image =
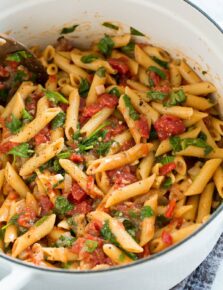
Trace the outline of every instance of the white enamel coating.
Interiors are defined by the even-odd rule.
[[[188,57],[191,63],[198,71],[205,70],[209,72],[206,78],[213,81],[222,95],[223,93],[222,80],[223,62],[223,35],[213,24],[198,11],[182,0],[100,0],[19,0],[8,0],[4,10],[1,10],[0,19],[0,28],[1,32],[10,30],[17,39],[28,44],[44,44],[52,42],[57,38],[60,28],[65,24],[81,23],[75,34],[81,37],[76,39],[76,43],[88,43],[108,31],[99,24],[105,20],[118,21],[135,27],[149,35],[149,41],[164,47],[176,56],[184,55]],[[223,212],[220,212],[211,222],[198,233],[182,244],[168,252],[145,262],[119,269],[95,273],[60,273],[27,267],[20,264],[10,262],[4,258],[0,258],[0,267],[8,267],[11,271],[9,275],[0,282],[0,290],[19,290],[27,283],[30,290],[34,284],[38,289],[45,290],[73,289],[78,290],[89,289],[93,290],[100,289],[112,290],[116,289],[131,290],[139,289],[166,290],[178,283],[193,271],[205,258],[211,250],[222,232],[223,222]]]

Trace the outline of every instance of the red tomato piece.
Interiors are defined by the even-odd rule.
[[[182,120],[179,118],[175,116],[171,115],[163,115],[155,122],[154,126],[160,140],[164,140],[172,136],[180,134],[184,132],[186,128]]]
[[[101,108],[107,107],[109,108],[113,108],[118,105],[118,100],[117,96],[111,94],[105,93],[101,95],[98,98],[98,103],[100,104]]]
[[[65,113],[67,111],[68,105],[66,104],[62,104],[61,102],[60,106],[61,108]]]
[[[0,66],[0,77],[8,77],[9,76],[9,72],[6,68],[1,65]]]
[[[38,145],[43,144],[41,143],[46,143],[46,142],[50,141],[50,131],[48,127],[46,127],[42,129],[38,134],[34,136],[35,144]]]
[[[71,192],[68,196],[68,198],[72,203],[79,202],[82,200],[86,197],[86,192],[81,188],[77,182],[73,182],[71,190]]]
[[[55,83],[56,83],[57,79],[57,75],[50,75],[48,79],[50,81],[48,82]]]
[[[116,118],[112,118],[108,120],[111,121],[111,125],[105,127],[106,130],[108,131],[105,137],[104,141],[106,142],[110,140],[111,140],[111,138],[121,133],[125,130],[127,129],[126,124],[121,121]]]
[[[95,221],[91,221],[86,227],[86,232],[91,235],[94,236],[98,236],[96,237],[100,236],[100,231],[103,226],[102,222],[97,220],[93,220]]]
[[[92,104],[88,106],[83,109],[83,112],[81,116],[83,118],[89,118],[91,117],[99,111],[101,110],[101,107],[99,103],[95,104]]]
[[[87,188],[88,192],[90,192],[94,191],[94,177],[92,176],[88,176],[87,179]]]
[[[35,211],[30,208],[26,208],[24,213],[21,213],[19,216],[17,221],[19,225],[26,228],[30,228],[34,223],[36,216],[36,215]]]
[[[118,71],[118,73],[123,74],[127,74],[129,72],[129,68],[127,63],[127,59],[125,57],[122,57],[118,58],[112,58],[108,59],[108,61],[112,68]]]
[[[161,77],[159,75],[152,71],[149,71],[149,77],[152,81],[155,87],[158,86],[161,80]]]
[[[8,141],[7,142],[1,143],[0,146],[0,152],[3,153],[7,153],[9,151],[13,148],[19,145],[19,143]]]
[[[150,131],[147,119],[146,118],[144,115],[141,115],[140,119],[136,121],[135,122],[137,128],[139,132],[142,137],[143,138],[144,138],[148,139],[149,137],[149,133]]]
[[[153,88],[154,91],[157,91],[163,93],[169,94],[171,90],[170,86],[168,85],[170,84],[164,84],[160,86],[159,85]]]
[[[161,237],[164,243],[168,245],[172,245],[173,244],[173,240],[171,234],[164,230],[163,231]]]
[[[174,199],[170,200],[168,205],[167,207],[167,211],[166,209],[165,215],[167,218],[171,218],[173,215],[174,210],[176,206],[176,201],[177,200]]]
[[[69,158],[70,160],[76,163],[79,163],[84,161],[84,157],[78,154],[72,153],[70,157]]]
[[[54,205],[53,204],[50,200],[48,196],[42,195],[41,195],[39,199],[39,203],[41,210],[41,216],[43,216],[47,214],[52,208],[53,210]]]
[[[176,164],[174,162],[170,162],[164,165],[159,169],[160,175],[165,175],[167,174],[176,168]]]
[[[111,183],[115,185],[115,188],[121,187],[126,185],[129,184],[133,183],[137,181],[136,175],[132,172],[130,166],[129,167],[128,165],[121,168],[108,171],[107,173]]]
[[[86,214],[92,211],[92,207],[89,201],[83,201],[80,203],[76,204],[74,210],[72,212],[75,214]]]
[[[11,70],[15,71],[20,64],[21,63],[19,63],[15,61],[9,61],[8,60],[7,65]]]

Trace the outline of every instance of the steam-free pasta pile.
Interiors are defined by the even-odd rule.
[[[223,155],[222,143],[223,121],[219,120],[215,104],[209,96],[217,90],[213,84],[203,80],[187,63],[184,59],[176,60],[161,48],[133,42],[131,33],[120,36],[105,36],[88,51],[78,50],[71,42],[62,37],[55,46],[48,45],[42,52],[36,47],[32,48],[46,68],[49,77],[44,87],[29,80],[34,78],[21,63],[23,59],[31,56],[24,52],[15,53],[8,56],[4,65],[0,66],[0,76],[2,81],[12,75],[21,84],[11,100],[5,107],[1,107],[0,180],[0,247],[4,253],[13,257],[42,266],[79,270],[92,269],[102,269],[112,266],[126,264],[159,252],[179,242],[197,230],[220,204],[223,196],[223,170],[221,166]],[[1,87],[1,95],[7,94],[3,81]],[[140,33],[132,28],[132,34],[137,34],[140,43]]]

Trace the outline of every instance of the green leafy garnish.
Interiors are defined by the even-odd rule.
[[[155,56],[152,57],[152,58],[155,62],[161,66],[166,69],[168,68],[168,62],[164,61],[160,59]]]
[[[25,121],[30,121],[34,118],[33,117],[26,109],[23,109],[22,112],[22,119]]]
[[[119,261],[122,262],[124,261],[126,256],[124,252],[122,252],[119,256]]]
[[[114,43],[111,37],[107,35],[106,35],[99,41],[98,46],[99,51],[105,55],[106,57],[107,55],[107,57],[111,55],[112,50],[114,46]]]
[[[186,96],[183,91],[184,90],[180,90],[176,92],[172,92],[169,99],[165,104],[164,102],[164,106],[168,107],[173,106],[174,106],[184,103],[186,100]]]
[[[46,98],[56,104],[60,103],[67,104],[69,103],[67,99],[61,94],[59,92],[47,90],[44,89],[45,96],[48,97]]]
[[[79,85],[79,89],[78,90],[81,97],[86,97],[90,88],[89,81],[88,83],[87,79],[84,79],[82,78]]]
[[[47,220],[49,216],[47,215],[46,215],[42,217],[37,221],[36,220],[35,226],[37,227],[41,225]]]
[[[31,156],[34,152],[34,150],[30,149],[29,144],[27,143],[23,143],[21,144],[17,146],[16,146],[6,153],[9,155],[13,155],[15,159],[16,156],[24,158],[27,158]]]
[[[207,140],[207,135],[202,131],[201,131],[198,136],[198,138],[199,138],[205,141]]]
[[[158,139],[158,135],[153,125],[152,124],[150,132],[149,141],[157,140]]]
[[[17,71],[13,79],[14,82],[21,82],[27,79],[28,76],[27,73],[26,73],[22,70],[17,70]]]
[[[63,247],[68,248],[72,247],[72,246],[76,239],[73,237],[63,235],[62,234],[56,242],[55,246],[58,247]]]
[[[6,225],[1,228],[2,231],[7,230],[5,229],[9,227],[7,226],[13,225],[17,225],[17,221],[19,217],[19,214],[16,214],[12,216]]]
[[[107,241],[108,241],[117,246],[119,246],[119,244],[116,239],[116,238],[111,231],[109,226],[109,222],[110,221],[106,220],[100,232],[103,238]]]
[[[86,251],[90,253],[92,253],[96,250],[98,246],[98,242],[93,240],[86,240],[84,248],[85,250]]]
[[[96,151],[99,156],[104,155],[106,155],[110,148],[113,143],[112,139],[111,141],[105,142],[100,142],[97,147]]]
[[[166,96],[167,98],[167,93],[165,93],[157,91],[148,91],[147,94],[148,97],[153,100],[163,100]]]
[[[135,121],[139,119],[139,115],[134,108],[128,95],[125,94],[123,97],[124,102],[126,107],[128,108],[129,112],[129,114],[130,118],[134,120]]]
[[[57,158],[60,159],[66,159],[70,157],[71,153],[71,151],[64,151],[66,152],[62,152],[58,154],[57,153]]]
[[[98,57],[97,55],[89,54],[90,55],[85,55],[81,57],[81,61],[86,64],[90,63],[99,58]]]
[[[123,222],[123,224],[127,232],[135,239],[136,235],[137,229],[136,225],[131,221],[129,219],[125,219]]]
[[[121,47],[121,51],[126,54],[130,56],[132,56],[134,52],[135,47],[135,43],[134,42],[130,42],[125,46]]]
[[[205,75],[207,74],[207,71],[202,71],[202,74]]]
[[[160,69],[155,66],[151,66],[146,70],[149,71],[154,72],[162,78],[160,79],[164,79],[162,80],[166,79],[166,75],[164,71]]]
[[[51,128],[54,129],[61,127],[64,125],[66,117],[66,114],[63,112],[61,112],[57,114],[55,118],[51,121]]]
[[[113,30],[117,30],[120,28],[118,26],[113,24],[109,22],[103,22],[102,25],[108,28],[115,29]]]
[[[11,115],[11,120],[10,122],[6,122],[6,126],[10,131],[10,132],[14,134],[18,133],[22,126],[22,121],[17,118],[16,118],[14,114]]]
[[[145,36],[143,33],[132,27],[130,27],[130,31],[131,35],[140,36]]]
[[[146,218],[150,217],[154,215],[154,213],[151,207],[149,206],[143,206],[141,210],[141,218],[142,220]]]
[[[116,95],[114,96],[120,97],[121,93],[119,91],[117,87],[113,87],[109,92],[109,94]]]
[[[73,209],[73,205],[64,197],[62,196],[58,196],[56,199],[55,206],[55,210],[58,214],[63,215],[64,215],[68,212]]]
[[[34,172],[32,175],[27,178],[26,177],[26,182],[31,183],[34,181],[35,181],[35,180],[37,176],[36,172],[35,174]]]
[[[166,189],[167,189],[172,185],[172,181],[171,177],[167,177],[163,183],[162,186]]]
[[[134,219],[138,219],[140,217],[140,213],[136,212],[132,210],[128,210],[130,211],[128,213],[130,217]]]
[[[66,34],[74,32],[75,30],[79,25],[74,25],[69,27],[65,27],[61,30],[60,34]]]
[[[104,67],[100,67],[96,72],[96,75],[100,77],[100,78],[105,77],[106,73],[106,69]]]
[[[157,161],[161,163],[163,165],[167,164],[171,162],[173,162],[175,157],[174,156],[166,155],[168,156],[159,157],[158,156]]]
[[[20,62],[25,59],[27,58],[31,58],[32,56],[32,54],[24,50],[20,50],[22,51],[13,52],[15,53],[10,54],[6,57],[6,61],[11,61]]]
[[[208,145],[206,141],[200,138],[181,138],[177,136],[173,136],[169,138],[169,140],[174,152],[177,152],[185,149],[189,146],[193,146],[197,147],[204,148],[204,154],[206,155],[210,153],[213,149],[210,145]]]
[[[159,228],[161,228],[169,224],[169,223],[171,219],[164,216],[164,215],[160,215],[156,217],[156,223]]]

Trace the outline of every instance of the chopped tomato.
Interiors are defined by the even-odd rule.
[[[88,192],[90,192],[94,191],[94,177],[92,176],[88,176],[87,179],[87,188]]]
[[[173,216],[173,213],[176,206],[176,201],[177,200],[173,199],[171,201],[170,199],[169,205],[168,203],[167,209],[165,213],[165,217],[170,218]]]
[[[87,200],[85,200],[75,205],[75,207],[72,211],[72,214],[86,214],[90,212],[91,210],[92,212],[92,207],[89,201]]]
[[[41,143],[46,143],[46,142],[50,141],[50,131],[48,127],[46,127],[42,129],[38,134],[34,136],[35,144],[38,145],[43,144]]]
[[[149,256],[150,255],[149,244],[148,243],[144,246],[143,247],[144,251],[141,253],[139,255],[140,258],[144,258]]]
[[[149,71],[149,79],[151,79],[155,87],[158,86],[161,80],[161,77],[159,75],[152,71]]]
[[[184,132],[186,128],[182,120],[179,118],[175,116],[171,115],[163,115],[155,122],[154,126],[160,140],[164,140],[172,136],[180,134]]]
[[[125,151],[129,149],[135,145],[135,143],[133,139],[131,139],[125,142],[123,142],[125,143],[121,146],[120,151]]]
[[[69,201],[73,203],[78,202],[79,202],[85,198],[86,196],[86,192],[81,188],[77,182],[73,182],[71,190],[71,192],[68,196]]]
[[[160,175],[165,175],[167,174],[176,168],[176,164],[174,162],[170,162],[162,166],[159,170]]]
[[[108,59],[108,61],[112,68],[118,71],[118,73],[123,74],[127,74],[129,72],[129,68],[127,62],[128,61],[125,57],[122,57],[118,58],[112,58]]]
[[[61,109],[65,112],[67,111],[68,105],[66,104],[61,103],[60,105]]]
[[[8,60],[7,65],[10,69],[14,71],[18,69],[17,68],[19,65],[19,63],[15,61],[9,61]]]
[[[141,115],[140,119],[136,121],[135,120],[136,128],[137,128],[139,132],[142,137],[143,138],[144,138],[148,139],[149,137],[149,130],[150,132],[148,122],[145,116],[143,115]]]
[[[157,91],[163,93],[169,94],[171,90],[170,86],[168,85],[170,84],[162,84],[164,85],[159,85],[153,88],[154,91]]]
[[[17,221],[19,226],[25,227],[26,228],[30,228],[34,223],[36,216],[36,215],[35,211],[30,208],[26,208],[24,213],[21,213],[19,216]]]
[[[121,121],[116,118],[112,118],[108,120],[111,121],[111,125],[105,127],[106,130],[108,131],[105,137],[104,141],[106,142],[110,140],[111,140],[111,138],[121,133],[125,130],[127,129],[126,125]]]
[[[13,190],[9,192],[11,193],[8,194],[8,199],[13,200],[15,200],[19,198],[19,194],[18,194]]]
[[[81,117],[82,122],[84,119],[85,118],[89,118],[105,107],[112,108],[114,108],[118,103],[118,99],[116,96],[107,93],[100,95],[98,98],[97,103],[92,104],[84,108]]]
[[[173,240],[171,234],[164,230],[163,231],[161,237],[164,243],[168,245],[172,245],[173,244]]]
[[[50,75],[48,79],[50,81],[48,82],[55,83],[57,80],[57,75]]]
[[[176,228],[179,229],[180,229],[183,223],[183,218],[181,217],[176,217],[178,218],[174,217],[171,221],[169,225],[176,223]]]
[[[108,171],[107,173],[111,183],[115,185],[113,186],[116,188],[124,186],[128,184],[130,184],[137,181],[136,175],[131,171],[131,167],[127,165],[121,168]]]
[[[79,163],[84,161],[84,157],[78,154],[72,153],[70,157],[69,158],[70,160],[76,163]]]
[[[103,226],[102,222],[98,220],[93,220],[95,221],[92,221],[87,225],[85,230],[86,230],[87,233],[93,236],[98,236],[96,237],[100,236],[100,231]]]
[[[0,66],[0,77],[8,77],[9,76],[9,72],[6,68],[1,65]]]
[[[5,84],[1,82],[0,83],[0,90],[4,88],[5,86]]]
[[[50,200],[48,196],[44,195],[41,195],[39,199],[39,203],[41,210],[41,216],[43,216],[47,214],[52,208],[53,210],[54,205],[53,204]]]
[[[19,143],[8,141],[7,142],[1,143],[0,146],[0,152],[3,153],[7,153],[9,151],[13,148],[19,145]]]

